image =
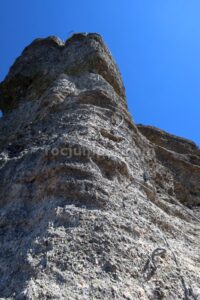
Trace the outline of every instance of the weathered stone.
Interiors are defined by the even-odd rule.
[[[196,205],[200,205],[200,150],[195,143],[185,139],[175,136],[169,134],[156,128],[150,126],[146,126],[138,125],[139,130],[154,144],[155,148],[156,156],[163,166],[164,165],[168,170],[168,172],[172,174],[173,178],[174,186],[174,192],[178,200],[183,203],[190,207]],[[173,189],[169,189],[169,194],[173,196]]]
[[[153,129],[149,134],[148,128],[135,125],[128,112],[123,85],[118,69],[102,39],[98,34],[74,34],[70,39],[64,42],[55,37],[36,40],[26,48],[11,68],[9,73],[0,86],[0,108],[5,112],[0,122],[0,298],[5,299],[165,299],[183,299],[185,292],[190,300],[192,292],[198,297],[200,281],[200,271],[199,248],[200,244],[199,207],[199,150],[195,145]],[[152,275],[146,280],[143,271],[145,264],[156,248],[166,248],[166,257],[156,257]],[[190,210],[181,203],[190,205]],[[183,281],[188,289],[184,290]]]

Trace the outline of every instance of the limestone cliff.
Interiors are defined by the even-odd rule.
[[[146,126],[138,125],[139,130],[154,144],[155,153],[157,158],[160,163],[164,165],[172,175],[174,184],[174,190],[170,192],[175,195],[178,200],[191,208],[196,205],[196,206],[200,206],[200,150],[195,143],[190,141],[167,133],[156,128],[150,126]]]
[[[36,40],[26,48],[11,68],[8,75],[0,85],[0,108],[5,113],[0,123],[0,299],[104,299],[200,299],[200,259],[199,254],[200,238],[200,189],[199,185],[200,173],[200,158],[199,149],[192,143],[150,127],[136,126],[128,113],[124,88],[119,71],[109,51],[98,34],[74,34],[66,43],[55,37]]]

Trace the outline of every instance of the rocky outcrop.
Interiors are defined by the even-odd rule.
[[[171,149],[162,143],[159,132],[155,130],[156,137],[151,139],[145,128],[137,127],[133,122],[127,110],[124,87],[118,69],[101,37],[96,34],[74,34],[66,43],[54,37],[37,40],[27,47],[11,68],[9,73],[0,86],[0,108],[5,113],[0,122],[0,295],[2,299],[153,299],[196,299],[200,296],[199,221],[199,193],[197,180],[200,173],[198,164],[187,160],[193,154],[198,161],[198,151],[193,144],[184,145],[167,135]],[[182,204],[190,202],[178,194],[178,183],[182,194],[185,179],[185,193],[191,197],[191,209]],[[186,152],[177,154],[176,143]],[[191,164],[192,175],[188,172]],[[194,191],[191,187],[197,182]],[[198,194],[191,196],[191,191]],[[179,159],[182,154],[185,158]]]
[[[173,177],[174,186],[174,190],[171,190],[171,194],[175,193],[176,198],[181,202],[190,207],[197,205],[200,205],[200,150],[195,143],[185,139],[172,135],[153,127],[149,126],[138,125],[138,129],[154,144],[156,156],[159,162],[166,167]]]
[[[118,75],[117,67],[113,60],[109,51],[103,42],[101,37],[96,34],[88,34],[86,39],[86,34],[74,34],[66,43],[55,37],[49,37],[45,39],[37,39],[24,49],[22,54],[11,68],[9,74],[1,84],[0,93],[0,105],[5,113],[18,105],[20,100],[25,101],[35,100],[41,96],[53,81],[57,79],[60,74],[67,74],[76,77],[84,73],[97,74],[102,77],[112,86],[116,93],[124,98],[125,96],[124,90],[121,78]]]

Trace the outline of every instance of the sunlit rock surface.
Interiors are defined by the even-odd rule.
[[[24,50],[11,68],[4,81],[0,83],[0,109],[5,113],[0,121],[0,299],[87,299],[91,300],[130,299],[200,299],[200,164],[199,149],[193,143],[177,138],[155,128],[135,125],[128,112],[122,80],[118,68],[99,34],[74,34],[66,43],[55,37],[36,40]]]

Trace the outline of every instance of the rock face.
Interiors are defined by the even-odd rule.
[[[0,85],[0,108],[5,113],[0,122],[0,293],[1,299],[126,299],[200,299],[200,259],[199,255],[200,237],[200,186],[200,150],[192,143],[170,135],[151,127],[135,126],[128,112],[123,84],[118,69],[102,39],[98,34],[76,34],[64,43],[56,37],[36,40],[26,48],[11,68],[8,75]]]
[[[169,134],[165,132],[150,126],[146,126],[138,125],[138,129],[154,144],[156,156],[160,163],[164,165],[172,175],[174,184],[174,190],[170,193],[174,193],[177,199],[181,202],[190,207],[194,205],[200,205],[200,149],[192,142],[182,138],[175,136]]]

